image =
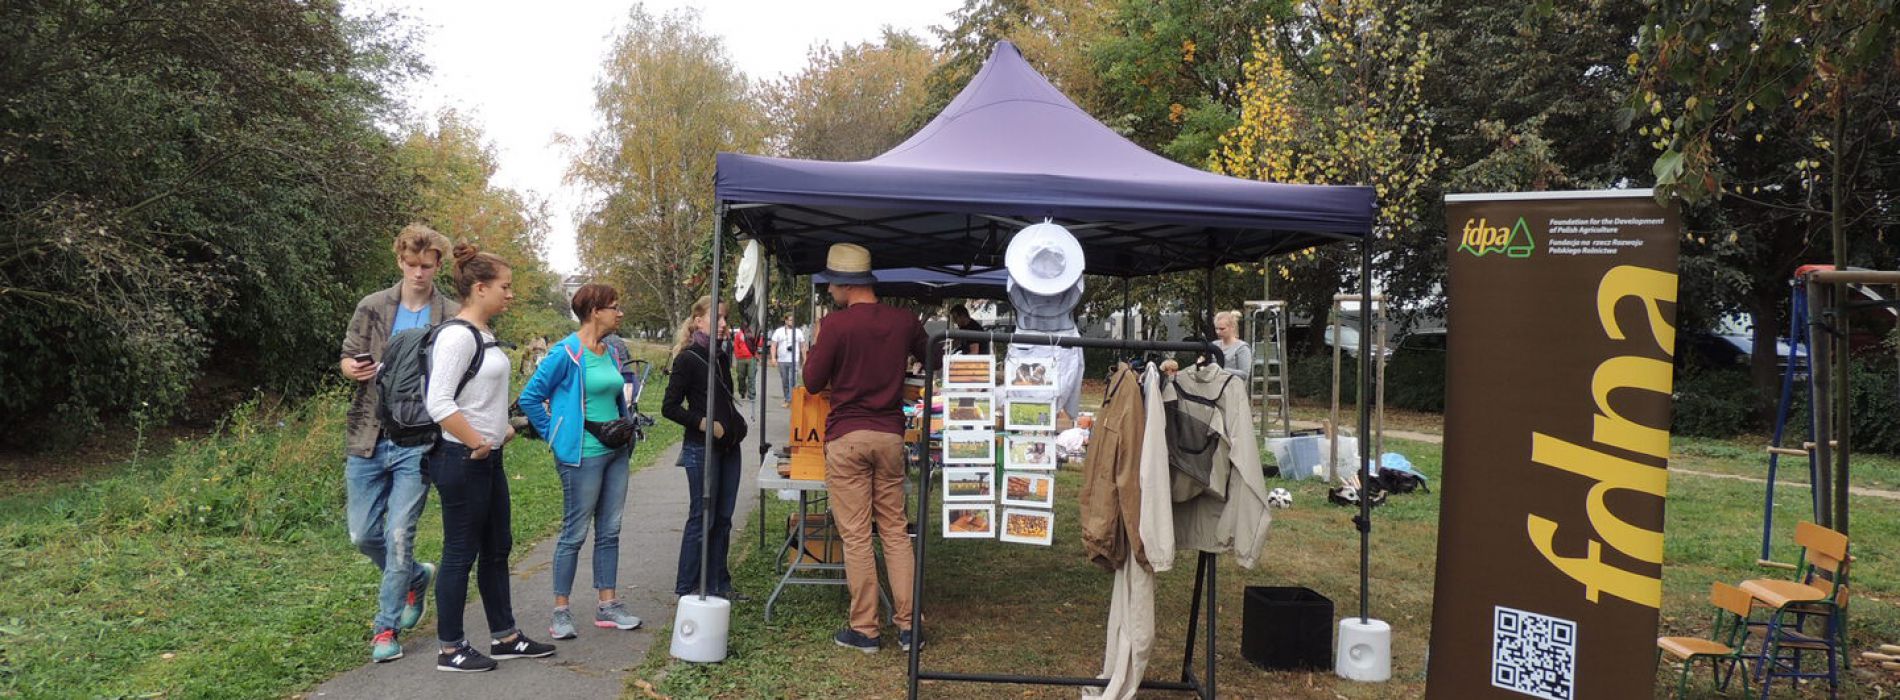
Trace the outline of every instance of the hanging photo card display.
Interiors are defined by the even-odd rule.
[[[1057,373],[1052,359],[1011,359],[1006,362],[1004,385],[1012,390],[1029,389],[1039,389],[1053,394],[1057,386]]]
[[[987,467],[968,468],[948,467],[941,470],[943,485],[944,500],[948,502],[961,501],[977,501],[994,502],[996,495],[994,469]]]
[[[995,505],[988,503],[947,502],[942,505],[943,538],[995,539],[996,535]]]
[[[1053,543],[1053,512],[1012,508],[1007,508],[1002,512],[1003,527],[1000,537],[1001,541],[1048,546]]]
[[[1005,472],[1002,504],[1006,506],[1021,506],[1037,508],[1053,508],[1055,480],[1053,474]]]
[[[943,458],[944,464],[980,465],[991,467],[995,462],[995,431],[986,429],[955,429],[942,432]]]
[[[993,394],[988,391],[961,391],[946,391],[943,395],[945,410],[945,425],[951,427],[994,428],[995,424]]]
[[[945,355],[944,360],[944,376],[943,387],[946,391],[960,389],[990,390],[995,386],[994,373],[994,355]]]
[[[1054,471],[1057,466],[1056,458],[1057,450],[1054,438],[1046,435],[1012,434],[1005,437],[1005,452],[1004,465],[1006,469],[1017,470],[1033,470]]]
[[[1006,429],[1011,430],[1053,432],[1056,427],[1056,409],[1053,395],[1023,395],[1013,393],[1004,400],[1004,421]]]

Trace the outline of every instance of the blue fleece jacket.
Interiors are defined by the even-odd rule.
[[[538,434],[547,441],[557,462],[567,465],[578,465],[581,460],[584,429],[584,348],[576,332],[552,346],[520,394],[518,404]],[[616,392],[615,401],[619,415],[626,416],[628,412],[623,393]],[[610,348],[608,354],[618,368],[624,368],[625,359]]]

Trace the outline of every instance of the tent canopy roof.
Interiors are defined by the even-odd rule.
[[[1006,299],[1007,270],[1001,268],[964,270],[958,269],[943,270],[922,268],[900,268],[874,271],[878,283],[873,287],[879,296],[926,300],[956,298]],[[813,275],[813,287],[824,287],[829,281],[823,272]]]
[[[1358,240],[1371,230],[1374,195],[1369,187],[1280,184],[1232,178],[1183,166],[1139,147],[1090,117],[1028,65],[1013,45],[1002,41],[967,87],[929,124],[894,149],[864,162],[830,162],[720,153],[717,157],[716,194],[741,230],[758,239],[798,275],[821,271],[829,244],[854,241],[870,248],[877,268],[1000,266],[1007,241],[1016,230],[1046,218],[1067,226],[1083,245],[1088,273],[1136,276],[1241,262],[1339,240]]]

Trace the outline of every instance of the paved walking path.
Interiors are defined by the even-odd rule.
[[[579,638],[555,642],[559,652],[545,659],[502,660],[497,671],[482,673],[451,673],[435,671],[436,640],[433,611],[426,623],[404,637],[405,657],[385,664],[368,664],[331,679],[306,695],[311,698],[497,698],[536,700],[620,697],[630,671],[644,660],[649,650],[664,650],[668,642],[656,632],[672,621],[677,600],[673,593],[682,527],[689,506],[685,474],[675,466],[679,452],[677,444],[630,477],[620,544],[619,595],[645,624],[635,631],[601,629],[591,626],[594,592],[590,589],[592,533],[580,551],[573,600]],[[552,560],[555,536],[537,543],[514,567],[511,578],[513,605],[518,625],[533,639],[549,643],[547,629],[552,603]],[[754,427],[748,436],[734,522],[736,553],[749,544],[736,540],[759,498],[756,486],[757,442],[762,432],[783,436],[790,412],[779,407],[777,378],[774,372],[765,432]],[[472,645],[485,652],[488,638],[484,614],[472,579],[464,621]],[[756,599],[735,605],[733,614],[759,614],[766,591],[746,591]],[[658,397],[642,398],[650,414],[658,417]],[[745,402],[747,421],[757,423],[756,404]]]

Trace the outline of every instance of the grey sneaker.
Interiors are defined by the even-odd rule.
[[[553,612],[549,632],[550,636],[554,639],[561,640],[572,639],[577,637],[570,609],[564,608],[556,608]]]
[[[642,624],[642,620],[628,612],[623,601],[615,600],[597,607],[595,627],[628,630],[638,629]]]

